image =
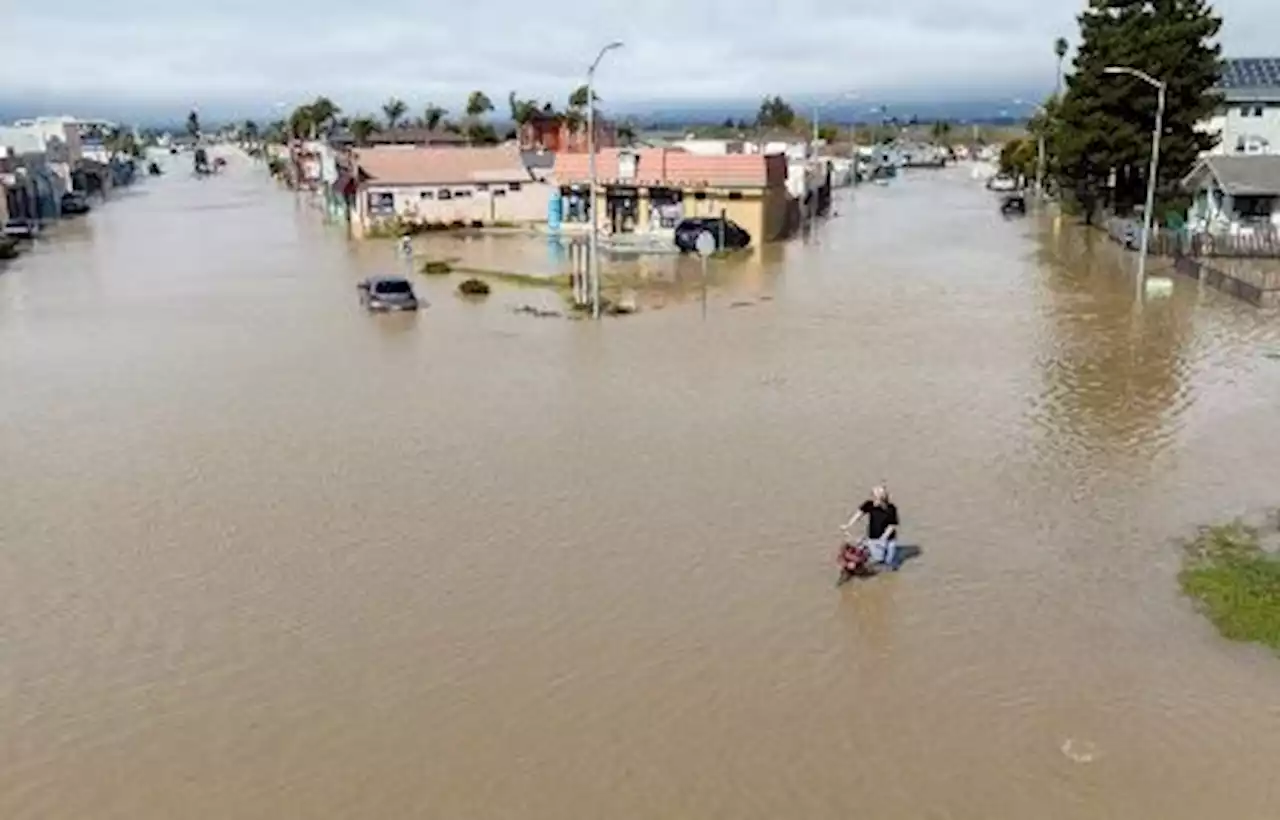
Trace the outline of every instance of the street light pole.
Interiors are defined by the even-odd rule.
[[[1152,223],[1155,190],[1157,178],[1160,145],[1162,133],[1166,93],[1166,83],[1142,71],[1129,67],[1109,66],[1103,69],[1105,74],[1122,74],[1132,76],[1142,80],[1157,89],[1157,109],[1152,138],[1152,149],[1148,177],[1144,215],[1144,223],[1140,246],[1140,255],[1138,265],[1138,285],[1141,290],[1145,281],[1145,269]]]
[[[589,168],[589,201],[590,229],[588,268],[592,297],[592,317],[597,320],[600,315],[600,289],[598,255],[597,173],[594,110],[594,77],[597,67],[607,52],[622,47],[623,42],[614,41],[601,48],[594,61],[590,64],[587,74],[587,117]]]

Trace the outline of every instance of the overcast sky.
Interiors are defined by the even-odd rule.
[[[400,95],[415,106],[432,100],[455,109],[470,89],[483,88],[503,110],[507,91],[563,101],[601,45],[617,38],[626,46],[607,57],[598,74],[599,94],[612,103],[757,98],[764,94],[838,94],[855,88],[865,97],[896,95],[937,100],[964,94],[972,98],[1007,89],[1050,88],[1054,76],[1053,39],[1078,31],[1074,19],[1085,0],[742,0],[579,0],[543,4],[509,0],[311,0],[304,2],[103,0],[0,0],[0,96],[39,100],[98,98],[132,102],[289,104],[326,93],[349,110],[373,110],[390,95]],[[1280,0],[1218,0],[1217,7],[1226,19],[1222,44],[1228,56],[1266,56],[1280,51]]]

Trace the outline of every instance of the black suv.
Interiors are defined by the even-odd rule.
[[[716,241],[716,250],[735,250],[747,247],[751,241],[751,236],[746,230],[729,219],[715,218],[690,218],[681,221],[676,227],[674,236],[675,244],[680,251],[687,253],[695,251],[697,238],[703,232],[709,232]]]

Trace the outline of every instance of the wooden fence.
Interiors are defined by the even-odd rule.
[[[1155,227],[1149,242],[1149,254],[1161,256],[1204,258],[1275,259],[1280,258],[1280,231],[1273,229],[1256,230],[1249,234],[1231,235],[1187,232]],[[1139,250],[1142,227],[1140,220],[1111,217],[1105,221],[1105,227],[1111,239],[1131,250]]]

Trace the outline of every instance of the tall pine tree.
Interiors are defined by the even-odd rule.
[[[1200,153],[1214,147],[1215,137],[1197,130],[1197,125],[1210,118],[1222,101],[1212,93],[1221,69],[1220,49],[1215,40],[1222,23],[1206,0],[1089,0],[1089,6],[1079,17],[1081,40],[1053,134],[1054,173],[1061,189],[1088,218],[1108,200],[1121,213],[1144,201],[1157,103],[1157,90],[1136,77],[1104,74],[1107,65],[1136,68],[1168,84],[1157,183],[1157,217],[1186,204],[1178,183],[1193,167]],[[1116,187],[1108,192],[1108,183],[1114,171]]]

